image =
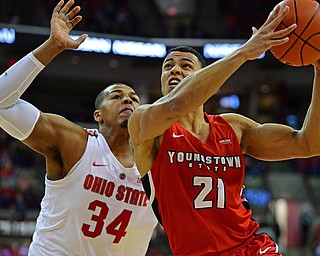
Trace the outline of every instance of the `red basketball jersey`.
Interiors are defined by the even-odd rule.
[[[228,249],[236,247],[245,242],[258,228],[258,223],[251,219],[252,212],[244,207],[240,196],[245,172],[245,161],[235,133],[228,123],[219,116],[213,116],[205,114],[210,123],[211,131],[207,141],[203,142],[196,138],[181,125],[177,122],[165,132],[163,141],[155,161],[149,173],[150,184],[152,188],[150,199],[156,203],[159,216],[168,238],[172,252],[176,255],[215,255]]]

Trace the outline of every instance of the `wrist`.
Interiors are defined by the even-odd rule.
[[[240,65],[244,64],[246,61],[250,60],[249,56],[243,49],[239,48],[240,49],[235,50],[229,57],[233,59]]]
[[[46,65],[51,61],[65,49],[57,44],[54,40],[49,38],[40,46],[32,52],[35,57],[44,65]]]

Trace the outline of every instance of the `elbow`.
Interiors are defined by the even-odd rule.
[[[0,100],[0,109],[4,110],[8,109],[13,106],[18,102],[14,101],[9,101],[6,99],[2,100]]]
[[[304,137],[303,141],[305,142],[302,144],[306,146],[302,147],[300,147],[304,149],[305,157],[309,157],[320,156],[320,138],[316,138],[305,136]]]

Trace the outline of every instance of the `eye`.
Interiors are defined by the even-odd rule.
[[[172,65],[170,63],[166,63],[163,67],[165,70],[170,69],[171,69]]]
[[[136,102],[139,103],[139,100],[137,98],[133,97],[131,99]]]
[[[121,99],[121,96],[119,95],[115,95],[111,98],[114,99]]]
[[[183,68],[188,69],[192,69],[192,65],[188,63],[186,64],[185,65],[184,63]]]

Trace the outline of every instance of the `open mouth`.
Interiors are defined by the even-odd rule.
[[[173,78],[169,80],[169,88],[175,88],[180,82],[180,80],[176,78]]]
[[[169,80],[169,85],[171,86],[175,86],[179,84],[180,82],[180,80],[175,78]]]

